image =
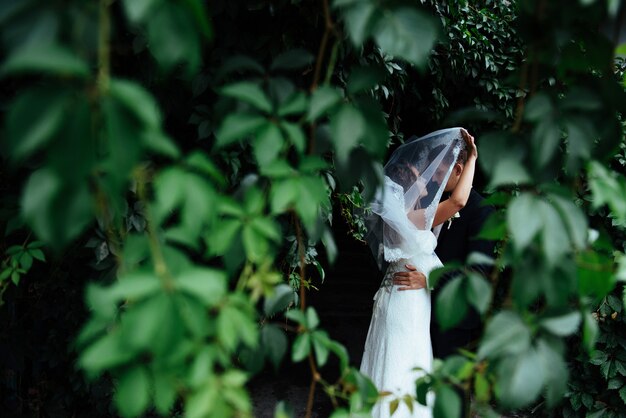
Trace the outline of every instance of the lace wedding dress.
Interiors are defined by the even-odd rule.
[[[374,418],[385,418],[390,416],[390,402],[395,398],[400,398],[407,394],[415,397],[415,381],[427,371],[431,371],[433,359],[430,335],[431,300],[429,289],[398,291],[398,286],[392,285],[393,273],[406,270],[405,265],[409,263],[425,274],[442,265],[434,251],[436,239],[432,232],[415,230],[416,243],[421,251],[409,258],[399,258],[389,264],[380,287],[374,297],[374,305],[360,370],[372,379],[379,391],[387,391],[393,393],[377,403],[372,412]],[[400,402],[399,406],[393,415],[394,418],[432,418],[431,407],[426,407],[414,401],[412,413],[404,402]]]
[[[395,151],[385,168],[385,179],[382,187],[378,189],[371,205],[372,215],[368,219],[368,235],[366,239],[381,268],[387,262],[381,286],[374,296],[374,305],[360,370],[372,379],[378,390],[392,393],[378,401],[372,412],[373,418],[386,418],[391,416],[390,403],[395,399],[409,395],[415,398],[415,380],[432,370],[433,357],[430,334],[431,302],[429,289],[399,291],[392,281],[394,272],[407,270],[405,265],[410,264],[426,275],[442,264],[434,252],[437,242],[431,229],[439,200],[459,152],[462,143],[459,127],[435,132],[429,135],[408,142]],[[433,396],[428,394],[426,407],[414,401],[412,411],[402,401],[393,415],[394,418],[432,418]]]

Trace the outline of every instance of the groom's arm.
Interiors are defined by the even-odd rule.
[[[393,280],[393,284],[396,285],[405,286],[397,289],[399,290],[414,290],[426,288],[426,276],[422,272],[418,271],[415,266],[408,264],[404,266],[410,271],[402,272],[403,271],[394,273]]]

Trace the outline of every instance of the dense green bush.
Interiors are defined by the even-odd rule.
[[[0,71],[11,99],[4,103],[2,155],[11,170],[3,174],[3,225],[7,239],[0,276],[7,309],[3,314],[12,333],[44,319],[64,325],[35,342],[49,343],[56,333],[77,335],[55,373],[75,361],[91,381],[113,386],[115,407],[122,416],[183,411],[187,417],[252,415],[245,383],[266,361],[278,365],[288,352],[293,362],[307,361],[311,370],[311,390],[323,385],[337,407],[333,417],[366,415],[379,395],[369,380],[350,365],[345,349],[321,328],[316,310],[305,302],[312,272],[324,274],[314,247],[321,246],[332,262],[337,253],[330,224],[335,192],[359,205],[375,188],[388,147],[404,139],[402,132],[423,133],[450,117],[480,131],[480,162],[496,205],[502,208],[489,222],[482,235],[503,241],[495,265],[512,276],[502,309],[493,309],[489,283],[469,270],[442,290],[443,313],[472,304],[483,314],[487,327],[476,352],[452,357],[418,383],[415,401],[423,401],[426,389],[436,392],[435,416],[458,416],[456,386],[472,389],[482,415],[534,405],[543,398],[548,409],[558,404],[567,390],[566,342],[582,340],[581,362],[590,353],[616,392],[623,389],[615,360],[592,352],[599,327],[592,313],[604,297],[615,312],[623,301],[608,296],[622,277],[624,250],[604,238],[590,243],[588,225],[597,228],[596,211],[608,211],[618,224],[626,222],[624,176],[607,167],[623,139],[624,90],[613,76],[614,44],[597,30],[601,22],[615,18],[618,1],[427,2],[427,9],[408,2],[367,0],[239,2],[188,0],[101,0],[97,3],[32,1],[3,5],[0,14],[4,59]],[[67,299],[37,305],[53,312],[31,311],[21,300],[31,285],[39,298],[66,294]],[[328,382],[318,372],[331,355],[339,359],[338,382]],[[97,398],[98,383],[72,382],[83,397]],[[38,371],[43,360],[30,353],[31,376],[37,385],[47,386]],[[79,412],[82,400],[41,401]],[[605,333],[597,344],[607,354],[618,334]],[[26,340],[13,336],[4,344],[10,350]],[[65,312],[58,309],[82,295],[87,307],[73,302]],[[92,260],[93,270],[82,269],[86,255]],[[291,347],[285,331],[295,333]]]

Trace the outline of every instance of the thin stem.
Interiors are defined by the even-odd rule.
[[[320,78],[321,72],[321,67],[325,53],[328,41],[330,34],[334,29],[334,25],[330,16],[330,12],[328,2],[328,0],[322,0],[323,7],[325,23],[325,28],[320,45],[317,57],[314,75],[310,91],[314,91],[317,87]]]
[[[110,7],[112,0],[100,0],[99,5],[99,23],[98,46],[98,71],[96,83],[100,94],[104,94],[108,91],[110,76],[110,28],[111,24]]]
[[[330,56],[328,66],[326,72],[325,78],[323,84],[327,86],[330,82],[330,80],[334,71],[334,68],[336,64],[338,52],[340,44],[337,40],[336,40],[333,45]]]
[[[316,386],[317,381],[320,379],[319,372],[318,372],[313,358],[313,354],[309,352],[308,360],[309,358],[309,363],[312,375],[309,391],[307,403],[306,412],[305,418],[310,418],[311,416]]]
[[[300,222],[294,212],[294,218],[295,222],[297,243],[298,247],[299,259],[299,270],[300,284],[299,288],[300,302],[300,310],[304,311],[306,307],[306,301],[305,282],[304,284],[305,276],[305,260],[304,241]]]
[[[165,289],[169,291],[174,288],[174,281],[167,267],[162,248],[157,235],[151,214],[150,206],[148,204],[146,194],[146,186],[147,182],[141,173],[137,179],[137,193],[139,198],[144,204],[144,211],[146,218],[146,229],[148,236],[150,250],[154,263],[155,272],[161,281]]]

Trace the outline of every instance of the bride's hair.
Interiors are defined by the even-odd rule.
[[[386,168],[386,175],[395,182],[403,187],[405,193],[409,187],[413,185],[417,179],[415,172],[411,168],[410,163],[406,160],[402,160],[391,166]]]

